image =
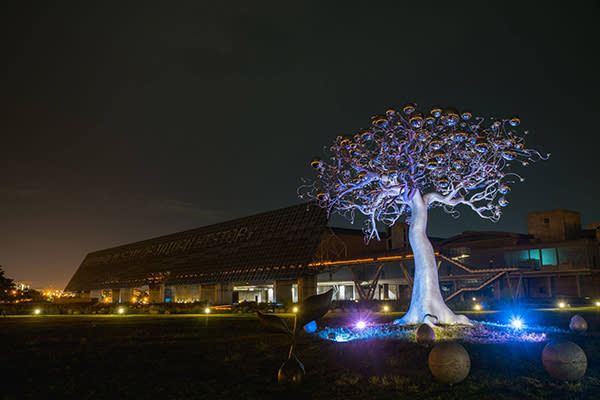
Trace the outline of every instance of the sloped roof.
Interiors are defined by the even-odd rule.
[[[311,202],[208,226],[90,253],[85,258],[65,289],[71,291],[126,287],[135,287],[158,282],[168,284],[254,281],[270,279],[293,279],[308,273],[315,273],[308,268],[327,225],[326,211]]]
[[[502,247],[518,245],[528,243],[532,240],[532,235],[507,232],[483,231],[466,231],[461,234],[443,240],[438,243],[437,246],[442,249],[465,246],[472,247],[483,248]]]

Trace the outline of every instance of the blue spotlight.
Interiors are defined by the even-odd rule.
[[[518,330],[524,327],[524,321],[518,316],[513,316],[510,320],[510,326],[513,328]]]

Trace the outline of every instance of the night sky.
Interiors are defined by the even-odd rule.
[[[469,229],[526,232],[526,212],[565,207],[581,212],[584,226],[600,221],[599,125],[600,109],[598,22],[600,15],[598,3],[581,1],[531,4],[527,2],[475,2],[461,7],[460,2],[337,2],[201,2],[78,2],[39,6],[14,1],[0,9],[2,36],[0,183],[0,263],[9,277],[38,286],[64,287],[85,256],[95,250],[297,204],[296,190],[302,176],[314,176],[308,162],[339,134],[352,134],[369,125],[370,116],[411,101],[426,109],[433,104],[449,105],[485,116],[509,117],[517,113],[530,133],[526,145],[552,154],[551,159],[521,170],[527,182],[514,185],[502,221],[494,224],[465,209],[459,221],[437,211],[432,212],[428,234],[447,237]]]

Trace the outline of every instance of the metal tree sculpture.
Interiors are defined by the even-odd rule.
[[[400,112],[390,108],[384,115],[372,117],[372,126],[352,136],[338,136],[327,150],[329,161],[314,158],[310,164],[317,170],[317,179],[304,181],[298,192],[301,198],[314,199],[330,213],[337,212],[353,223],[357,215],[366,218],[364,229],[366,240],[378,238],[377,221],[392,226],[402,215],[410,215],[409,241],[415,257],[415,276],[410,306],[407,314],[395,323],[406,324],[422,323],[428,314],[442,324],[470,323],[465,316],[455,315],[445,304],[441,295],[433,248],[426,235],[427,213],[429,207],[440,207],[454,217],[459,217],[457,206],[464,204],[483,218],[497,222],[508,202],[505,196],[510,190],[510,184],[525,180],[516,173],[509,170],[513,163],[525,166],[530,162],[547,159],[550,155],[542,156],[538,151],[524,147],[524,138],[528,131],[518,131],[520,118],[497,119],[474,116],[468,111],[459,112],[453,108],[432,107],[427,116],[416,110],[415,104],[406,104]]]

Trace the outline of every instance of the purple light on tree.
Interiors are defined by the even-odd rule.
[[[549,155],[543,156],[537,151],[525,147],[524,138],[528,131],[519,131],[520,118],[498,119],[474,116],[468,111],[459,112],[455,109],[435,106],[426,115],[416,110],[415,104],[406,104],[400,112],[389,108],[384,115],[373,117],[371,127],[353,135],[337,137],[332,145],[326,149],[328,160],[315,157],[310,164],[317,172],[316,179],[306,179],[298,191],[301,198],[313,199],[330,213],[339,213],[353,223],[357,217],[365,220],[364,230],[366,240],[378,239],[377,222],[391,226],[405,214],[410,225],[409,240],[415,259],[415,275],[410,307],[405,316],[395,322],[401,324],[415,324],[423,322],[427,315],[435,317],[426,319],[446,324],[469,323],[468,317],[453,314],[441,297],[433,248],[426,235],[428,208],[440,207],[455,218],[459,216],[458,206],[462,204],[471,209],[481,217],[496,222],[501,218],[502,210],[508,203],[506,196],[513,183],[525,180],[511,169],[515,165],[526,166],[531,162],[548,159]]]
[[[357,329],[361,330],[365,328],[366,326],[366,322],[362,320],[359,320],[355,325]]]

